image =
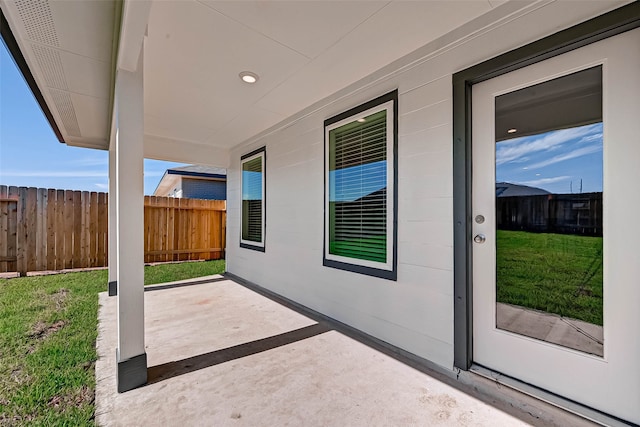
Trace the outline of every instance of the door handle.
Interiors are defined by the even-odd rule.
[[[480,244],[485,242],[486,240],[486,236],[483,234],[478,234],[473,238],[474,242]]]

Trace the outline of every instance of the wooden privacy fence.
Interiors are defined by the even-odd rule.
[[[77,268],[107,266],[107,232],[108,226],[106,193],[0,186],[0,272],[16,271],[23,275],[28,271],[55,270]]]
[[[23,276],[28,271],[56,270],[108,266],[108,198],[106,193],[0,186],[0,272],[18,272]],[[145,262],[153,262],[223,258],[225,243],[226,202],[189,199],[178,199],[159,197],[145,197],[145,247]]]
[[[204,260],[219,259],[224,257],[226,222],[226,201],[160,197],[145,196],[145,262],[158,262],[192,260]]]
[[[602,192],[594,192],[590,193],[568,194],[551,194],[545,195],[496,197],[496,212],[497,228],[504,230],[518,230],[532,232],[582,235],[603,237],[603,203]]]

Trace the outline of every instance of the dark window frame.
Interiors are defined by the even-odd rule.
[[[266,146],[263,146],[246,154],[241,156],[240,161],[240,203],[240,244],[239,242],[240,248],[254,250],[260,252],[266,252],[266,220],[267,216],[266,207],[266,197],[267,193],[266,188],[266,167],[267,161],[266,150]],[[257,156],[261,156],[263,169],[262,172],[262,224],[262,240],[261,245],[242,239],[243,209],[242,208],[243,197],[242,193],[243,177],[242,178],[243,170],[242,166],[246,159],[252,158]]]
[[[323,170],[324,180],[323,215],[323,266],[334,268],[342,270],[395,281],[397,280],[397,241],[398,191],[398,91],[397,89],[365,103],[329,118],[324,121],[324,166]],[[393,182],[392,215],[392,247],[387,249],[392,255],[390,270],[360,265],[355,257],[353,263],[327,259],[327,247],[329,243],[326,236],[326,230],[329,225],[327,221],[326,203],[328,196],[328,153],[327,127],[356,115],[384,104],[391,101],[393,106],[389,109],[393,115],[391,119],[393,126],[392,131],[387,133],[387,144],[392,143],[393,161],[388,164],[387,168],[391,167],[392,171],[386,170],[391,176]]]

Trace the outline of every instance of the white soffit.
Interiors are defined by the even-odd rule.
[[[2,0],[0,4],[23,55],[65,141],[70,144],[98,148],[107,148],[109,131],[112,64],[111,63],[115,9],[115,1],[94,1]]]

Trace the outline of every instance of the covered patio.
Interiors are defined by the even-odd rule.
[[[511,426],[532,424],[543,425],[586,425],[586,421],[493,383],[477,384],[475,391],[461,381],[453,388],[454,380],[434,371],[418,370],[392,356],[382,347],[367,338],[313,313],[303,314],[287,301],[272,299],[253,286],[230,277],[212,276],[206,278],[147,287],[145,294],[146,350],[149,368],[148,384],[123,394],[117,394],[115,360],[112,354],[116,341],[116,299],[100,293],[96,404],[96,422],[102,426],[147,425],[162,421],[165,425],[293,425],[319,426],[340,425],[360,426],[389,425],[476,425]],[[488,387],[508,398],[487,403],[477,392],[484,387]]]
[[[1,35],[61,143],[109,151],[109,296],[101,295],[96,421],[105,425],[178,424],[315,425],[515,425],[515,415],[527,423],[568,426],[595,420],[606,425],[640,424],[640,357],[637,247],[640,233],[634,226],[640,198],[621,191],[640,179],[637,111],[640,89],[640,3],[627,0],[574,1],[449,1],[331,2],[119,1],[81,2],[0,0]],[[502,128],[508,134],[557,130],[604,120],[598,150],[583,147],[538,163],[513,183],[557,182],[581,178],[578,173],[542,168],[605,150],[597,163],[611,192],[601,217],[612,228],[604,244],[602,292],[590,292],[602,301],[603,337],[588,333],[603,350],[591,351],[526,334],[504,332],[496,323],[496,145]],[[144,288],[143,160],[147,158],[227,168],[226,277],[212,277],[201,283]],[[594,96],[598,118],[523,128],[519,122],[496,122],[495,98],[510,93],[539,93],[539,85],[592,69],[598,90],[579,91],[589,79],[554,86],[536,116],[562,117],[570,107],[549,108],[551,100],[567,100],[567,93]],[[531,144],[518,151],[524,153],[554,150],[557,144]],[[579,419],[544,402],[549,402],[586,417]],[[568,297],[588,297],[581,287]],[[520,105],[538,105],[539,96]],[[526,124],[533,114],[521,108]]]

